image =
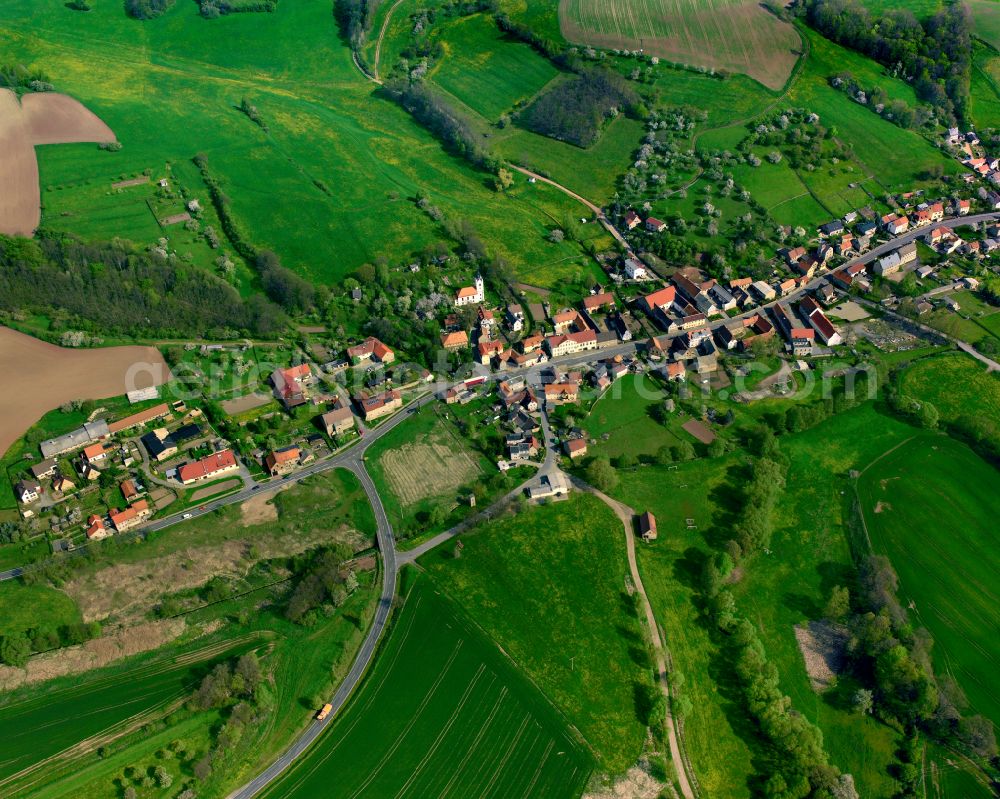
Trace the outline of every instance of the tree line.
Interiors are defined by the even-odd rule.
[[[0,236],[0,312],[15,314],[30,312],[49,316],[63,327],[73,326],[89,331],[130,336],[199,336],[233,338],[243,335],[272,336],[285,325],[285,318],[279,308],[259,294],[244,300],[231,285],[204,270],[157,252],[143,252],[130,242],[117,239],[107,243],[86,244],[68,235],[40,231],[36,240]]]
[[[302,313],[312,311],[316,302],[316,291],[313,285],[281,264],[279,257],[271,251],[259,249],[251,240],[248,233],[232,212],[231,201],[223,189],[222,182],[210,172],[207,154],[199,153],[193,160],[200,171],[222,226],[224,232],[237,253],[253,267],[267,296],[290,313]]]
[[[98,622],[83,623],[77,622],[54,627],[44,626],[33,627],[21,632],[9,632],[0,637],[0,663],[17,668],[23,668],[32,654],[84,643],[101,635],[102,627]]]
[[[809,24],[829,39],[866,55],[912,83],[919,98],[940,110],[949,121],[968,119],[971,66],[971,15],[966,4],[958,2],[949,4],[922,23],[909,9],[891,9],[876,15],[856,0],[807,0],[805,7],[806,18]]]

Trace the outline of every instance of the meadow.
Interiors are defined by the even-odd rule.
[[[559,73],[552,63],[527,45],[505,37],[491,17],[481,14],[457,19],[442,32],[441,39],[446,53],[431,75],[436,85],[491,122],[512,109],[517,102],[529,100]]]
[[[936,672],[952,674],[967,695],[972,713],[980,713],[1000,724],[1000,697],[995,678],[1000,669],[1000,599],[996,587],[997,551],[1000,544],[996,521],[1000,508],[1000,473],[965,446],[943,436],[924,435],[887,454],[864,471],[857,485],[860,505],[874,552],[888,556],[900,577],[900,599],[918,623],[928,628],[934,640],[933,656]]]
[[[539,213],[558,219],[574,204],[555,190],[534,189],[525,203],[517,192],[498,195],[481,174],[449,154],[396,104],[379,96],[356,68],[339,37],[327,2],[316,0],[280,4],[271,14],[234,14],[212,21],[201,19],[195,3],[177,3],[161,17],[142,23],[127,18],[115,3],[102,3],[83,16],[55,0],[16,0],[0,9],[0,44],[11,58],[44,68],[60,88],[85,103],[113,129],[124,148],[114,154],[76,145],[42,148],[40,166],[45,210],[43,225],[69,212],[74,232],[86,239],[115,233],[145,245],[153,229],[128,196],[117,206],[94,189],[148,169],[156,172],[204,152],[231,201],[235,215],[252,234],[255,245],[277,251],[287,265],[318,283],[334,284],[380,254],[398,262],[445,236],[440,228],[411,201],[419,189],[429,189],[434,203],[449,217],[469,219],[492,251],[509,259],[518,270],[580,254],[576,244],[548,245]],[[257,106],[270,132],[251,123],[237,108],[244,96]]]
[[[654,694],[647,645],[635,609],[635,599],[626,591],[626,567],[622,523],[595,497],[573,494],[567,501],[536,507],[481,525],[475,534],[463,536],[461,553],[455,557],[455,544],[445,544],[419,559],[441,590],[462,606],[476,624],[484,630],[562,712],[585,739],[605,772],[619,775],[634,763],[642,748],[646,725],[642,709]]]
[[[516,671],[505,655],[436,590],[432,580],[419,575],[405,593],[404,604],[366,682],[351,703],[310,752],[261,795],[269,799],[323,796],[480,796],[577,797],[582,790],[594,765],[589,753],[542,694]]]
[[[933,403],[940,413],[942,422],[955,423],[968,419],[994,420],[1000,412],[1000,377],[987,371],[986,367],[966,354],[949,352],[934,357],[921,359],[911,365],[900,375],[899,386],[901,393]]]
[[[595,454],[604,454],[614,458],[627,452],[636,457],[653,457],[661,447],[677,445],[681,440],[681,436],[652,417],[653,409],[667,398],[666,392],[645,375],[630,375],[611,386],[603,397],[598,400],[582,424],[589,437],[599,442],[589,450]]]
[[[796,30],[754,2],[746,0],[713,0],[709,2],[689,0],[560,0],[559,19],[563,35],[572,42],[610,48],[641,49],[648,54],[664,58],[672,62],[749,75],[771,89],[778,90],[785,84],[795,65],[801,46]]]

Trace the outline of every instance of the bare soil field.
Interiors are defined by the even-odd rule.
[[[108,126],[76,100],[68,96],[54,93],[33,93],[25,95],[20,102],[12,91],[0,88],[0,187],[0,234],[31,236],[40,221],[40,199],[38,167],[34,147],[38,145],[80,142],[114,142],[116,137]]]
[[[702,443],[709,444],[716,439],[716,434],[699,420],[692,419],[682,425],[683,429]]]
[[[198,501],[209,498],[241,486],[243,481],[239,478],[234,478],[221,483],[205,487],[192,493],[191,498],[192,501]]]
[[[8,90],[0,90],[0,187],[0,232],[5,234],[30,236],[40,221],[40,201],[38,168],[35,154],[22,124],[19,104],[15,94]]]
[[[253,393],[223,401],[221,406],[225,413],[230,416],[235,416],[245,412],[267,404],[272,401],[273,396],[269,394],[259,393]]]
[[[613,49],[638,49],[676,63],[745,74],[774,90],[781,89],[790,76],[798,57],[802,42],[793,27],[768,12],[758,0],[561,0],[559,8],[560,27],[564,36],[571,42]]]
[[[844,667],[846,646],[850,635],[845,626],[823,621],[811,621],[807,624],[796,625],[794,629],[798,645],[803,656],[810,683],[815,691],[821,692],[830,686],[834,678]]]
[[[439,440],[407,444],[400,448],[387,451],[381,460],[388,481],[393,492],[404,506],[429,497],[446,496],[477,477],[480,472],[476,459],[468,452],[454,450]]]
[[[5,384],[0,394],[0,453],[5,453],[9,447],[47,412],[75,399],[102,399],[121,395],[129,391],[163,384],[172,378],[169,368],[157,348],[137,346],[90,349],[71,349],[58,347],[5,327],[0,327],[0,374],[4,375]]]

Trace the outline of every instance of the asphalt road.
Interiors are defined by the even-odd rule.
[[[328,725],[334,721],[361,681],[371,662],[390,616],[395,590],[397,571],[395,544],[391,527],[375,486],[361,462],[356,461],[347,466],[359,479],[374,509],[377,525],[377,534],[379,547],[383,554],[383,573],[382,590],[372,625],[348,673],[330,700],[332,710],[323,721],[314,720],[293,744],[281,754],[279,758],[253,780],[229,795],[228,799],[249,799],[259,793],[282,774],[323,732]]]

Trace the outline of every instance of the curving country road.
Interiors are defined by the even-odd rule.
[[[349,671],[330,700],[333,709],[324,720],[313,720],[300,737],[260,774],[248,783],[230,794],[228,799],[249,799],[263,790],[283,773],[322,733],[328,725],[338,718],[340,711],[361,681],[372,660],[391,613],[396,584],[397,568],[394,539],[392,529],[377,491],[362,462],[358,459],[344,466],[358,477],[372,505],[376,518],[378,543],[383,556],[383,572],[382,589],[374,619]]]

